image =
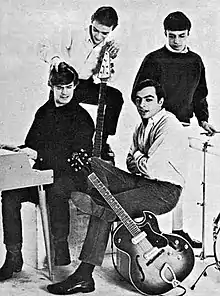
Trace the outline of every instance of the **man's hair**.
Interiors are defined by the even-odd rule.
[[[156,81],[152,79],[147,79],[140,82],[140,83],[135,86],[132,92],[132,93],[131,97],[134,104],[135,104],[136,100],[136,96],[138,91],[140,91],[145,88],[148,87],[153,87],[155,88],[155,92],[157,96],[159,102],[161,98],[164,98],[165,101],[166,95],[165,91],[161,84]]]
[[[191,27],[191,23],[187,16],[182,12],[181,11],[177,11],[171,13],[165,18],[163,23],[164,27],[164,30],[179,31],[186,30],[190,31]]]
[[[71,66],[64,62],[61,62],[58,66],[58,71],[56,71],[55,67],[52,68],[50,72],[48,81],[48,85],[52,87],[52,86],[59,85],[67,85],[73,82],[74,85],[76,86],[78,83],[79,77],[78,79],[78,74],[75,69]]]
[[[113,29],[112,27],[113,31],[118,24],[118,17],[117,13],[114,8],[113,8],[109,6],[101,6],[103,7],[98,8],[95,13],[91,16],[91,22],[96,21],[103,25],[110,27],[113,26]]]

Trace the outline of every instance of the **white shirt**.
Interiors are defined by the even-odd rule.
[[[149,132],[146,132],[147,126],[142,123],[137,126],[133,135],[133,141],[127,157],[127,167],[130,172],[143,175],[147,178],[160,180],[161,181],[166,181],[184,187],[187,171],[188,145],[188,140],[181,124],[173,114],[163,109],[149,120],[152,125]]]
[[[54,46],[45,47],[44,49],[41,49],[41,59],[49,63],[54,56],[58,56],[69,64],[75,68],[79,75],[79,79],[87,79],[93,75],[92,70],[96,67],[100,51],[104,44],[112,39],[112,32],[100,43],[98,45],[94,45],[91,39],[89,31],[89,27],[82,29],[74,29],[71,27],[67,27],[69,28],[65,28],[61,34],[61,40],[58,45]],[[115,81],[115,73],[110,80],[111,82]],[[117,73],[120,66],[114,71]],[[115,58],[113,61],[115,66]],[[117,60],[118,63],[118,57]]]

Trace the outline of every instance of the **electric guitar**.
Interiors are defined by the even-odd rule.
[[[141,222],[135,222],[128,214],[96,175],[93,171],[91,173],[90,160],[87,155],[83,150],[73,157],[70,164],[75,171],[85,168],[89,173],[88,178],[89,180],[120,219],[122,223],[118,225],[113,234],[113,239],[115,247],[127,255],[129,259],[129,278],[136,290],[145,295],[156,295],[165,293],[176,287],[189,275],[193,268],[195,260],[194,254],[192,248],[188,242],[180,236],[177,235],[165,234],[161,232],[155,215],[148,211],[143,211],[143,218]]]
[[[106,44],[102,49],[95,69],[93,69],[93,75],[97,74],[97,77],[101,80],[100,84],[98,101],[98,105],[96,121],[96,126],[95,133],[93,150],[93,154],[92,155],[97,157],[101,157],[102,143],[104,120],[106,105],[105,100],[107,83],[111,76],[114,71],[113,68],[113,64],[110,59],[110,55],[108,51],[108,44]]]

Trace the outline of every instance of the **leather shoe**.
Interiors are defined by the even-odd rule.
[[[193,239],[189,236],[190,235],[182,230],[173,230],[172,233],[175,234],[182,236],[185,240],[187,240],[192,247],[193,248],[202,248],[202,242],[198,241],[200,240]]]
[[[50,293],[58,295],[66,295],[73,294],[81,292],[82,293],[86,293],[93,292],[95,289],[95,285],[94,281],[92,277],[87,278],[89,279],[84,279],[81,275],[73,274],[71,275],[65,280],[61,282],[54,284],[48,285],[47,288]]]
[[[73,203],[81,212],[91,215],[95,216],[108,222],[112,222],[116,220],[117,217],[115,213],[109,208],[107,208],[101,205],[99,205],[87,194],[80,192],[72,192],[71,197],[71,199]]]

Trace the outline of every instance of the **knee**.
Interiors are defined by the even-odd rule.
[[[111,87],[109,87],[107,94],[107,95],[109,99],[108,101],[107,99],[107,104],[109,105],[118,106],[116,107],[121,108],[124,102],[123,97],[121,91],[118,90],[118,89]]]
[[[3,192],[2,193],[2,204],[3,208],[6,208],[11,210],[18,207],[21,207],[21,201],[19,197],[16,193],[17,192],[11,191],[5,191]]]

